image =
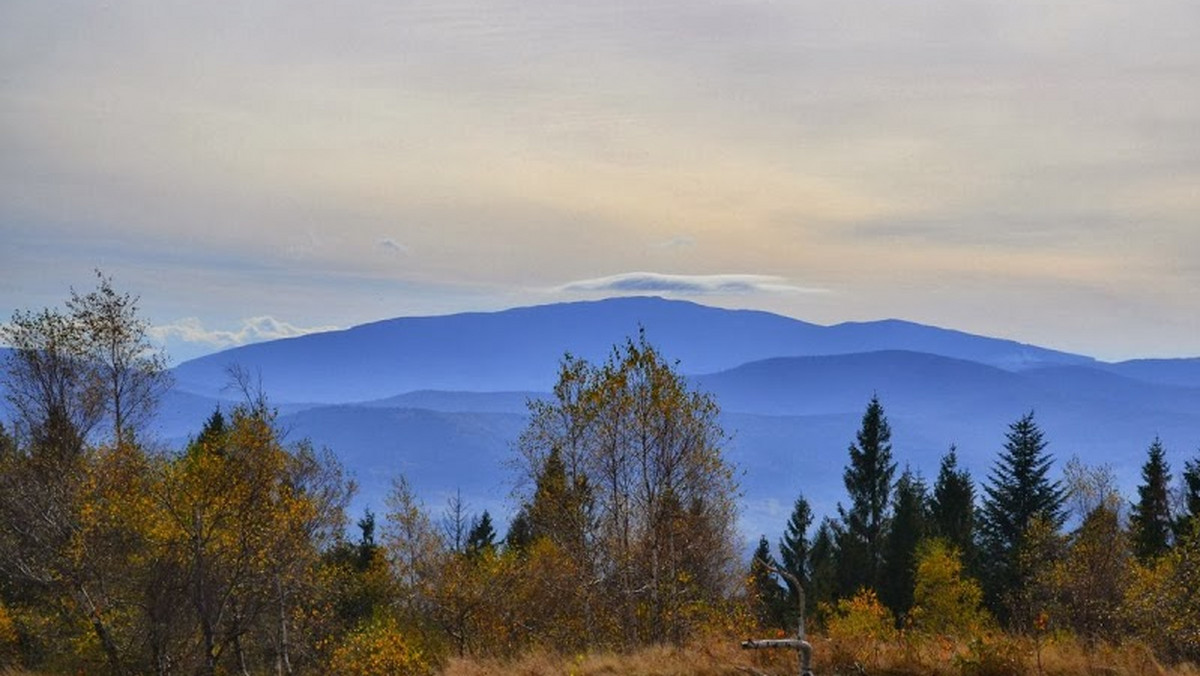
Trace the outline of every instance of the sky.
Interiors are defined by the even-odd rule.
[[[894,317],[1078,352],[1109,360],[1200,355],[1200,8],[1196,0],[912,0],[769,1],[681,0],[308,1],[4,0],[0,7],[0,314],[61,304],[71,288],[90,289],[97,267],[134,295],[174,361],[242,343],[400,316],[476,311],[629,294],[663,295],[719,306],[757,308],[823,324]]]

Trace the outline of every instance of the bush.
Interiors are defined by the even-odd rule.
[[[898,635],[892,614],[881,603],[873,590],[863,588],[853,598],[840,600],[833,612],[828,612],[827,631],[832,644],[831,659],[835,666],[861,669],[863,664],[868,662],[873,666],[878,666],[880,652],[885,645],[895,641]]]
[[[366,622],[350,633],[333,652],[328,672],[348,676],[424,676],[433,672],[433,664],[423,650],[405,634],[397,622],[387,619],[379,619]]]

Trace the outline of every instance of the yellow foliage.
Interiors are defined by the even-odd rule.
[[[349,634],[333,652],[328,672],[345,676],[418,676],[432,673],[434,667],[427,656],[401,629],[395,621],[383,619],[368,622]]]
[[[873,590],[863,588],[853,598],[840,600],[832,613],[828,613],[827,630],[834,648],[834,661],[840,664],[860,664],[869,658],[872,663],[877,663],[883,645],[894,641],[898,635],[892,614],[882,604]]]
[[[0,663],[4,663],[4,660],[16,654],[18,646],[18,636],[15,623],[4,604],[0,602]]]
[[[922,545],[918,552],[912,617],[915,629],[930,634],[966,637],[976,635],[990,625],[990,619],[982,608],[982,590],[975,580],[963,576],[962,565],[958,552],[940,540],[932,540]]]

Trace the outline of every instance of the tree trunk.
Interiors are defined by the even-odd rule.
[[[278,676],[289,676],[293,673],[290,658],[289,634],[287,624],[286,597],[280,576],[276,573],[275,580],[279,611],[279,648],[276,661],[276,671]]]

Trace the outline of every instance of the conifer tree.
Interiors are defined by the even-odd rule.
[[[1184,470],[1181,476],[1182,485],[1181,510],[1175,522],[1176,540],[1181,539],[1193,533],[1196,528],[1197,520],[1200,516],[1200,456],[1194,460],[1185,462]]]
[[[1002,622],[1007,622],[1011,615],[1010,599],[1021,596],[1029,580],[1019,560],[1027,530],[1035,519],[1040,519],[1052,534],[1060,530],[1065,519],[1064,508],[1065,496],[1059,482],[1051,482],[1047,475],[1054,459],[1045,451],[1046,443],[1032,411],[1010,425],[1003,452],[994,466],[986,487],[982,510],[982,544],[984,557],[984,583],[987,604]]]
[[[809,582],[808,566],[809,548],[807,533],[813,518],[810,506],[804,496],[799,496],[796,501],[783,536],[779,543],[780,559],[782,568],[799,580],[802,586],[807,590]],[[785,582],[788,588],[788,598],[793,599],[797,598],[797,590],[793,588],[792,582],[785,577]],[[789,607],[795,607],[795,602],[789,602]]]
[[[751,560],[750,573],[751,591],[754,597],[754,609],[761,625],[768,627],[786,628],[785,611],[787,600],[785,593],[776,580],[773,570],[777,565],[773,558],[768,540],[762,535]]]
[[[1138,487],[1138,501],[1131,506],[1130,523],[1134,553],[1140,561],[1147,562],[1164,554],[1169,549],[1172,526],[1169,499],[1170,470],[1165,458],[1165,452],[1160,440],[1156,437],[1148,450],[1148,458],[1142,469],[1143,484]]]
[[[913,605],[917,547],[926,534],[927,508],[927,496],[924,481],[906,468],[897,482],[895,492],[893,515],[885,546],[884,574],[880,582],[880,599],[900,618],[907,614]]]
[[[467,537],[466,551],[470,554],[476,554],[495,547],[496,535],[490,514],[485,510],[479,518],[475,520]]]
[[[806,590],[806,612],[810,612],[825,604],[832,603],[836,589],[837,556],[835,534],[836,525],[828,518],[822,520],[815,534],[809,551],[808,566],[810,574],[809,586]]]
[[[504,539],[504,543],[507,550],[517,552],[525,551],[532,543],[534,539],[533,527],[529,515],[527,507],[523,507],[514,515]]]
[[[956,447],[952,446],[942,459],[930,502],[930,519],[929,528],[931,536],[944,539],[948,544],[959,551],[963,561],[969,565],[973,558],[976,515],[974,483],[967,469],[959,469]]]
[[[878,397],[874,395],[866,408],[856,440],[849,448],[849,465],[845,468],[844,483],[852,503],[848,510],[839,505],[839,512],[843,525],[838,531],[839,571],[839,593],[848,598],[862,587],[877,589],[882,569],[884,543],[888,527],[888,507],[896,464],[892,459],[890,438],[891,430]]]

